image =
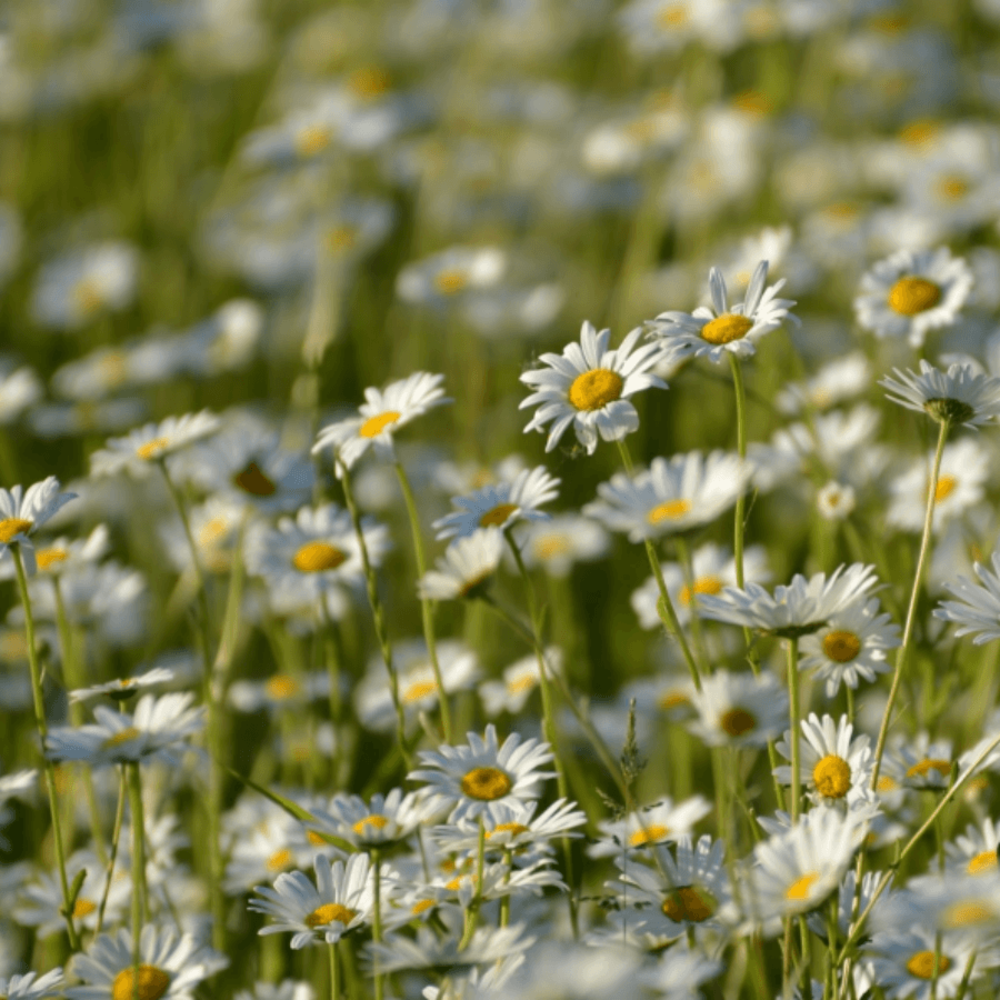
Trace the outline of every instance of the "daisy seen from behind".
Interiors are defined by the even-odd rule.
[[[455,823],[467,818],[475,818],[487,813],[496,818],[495,806],[516,801],[531,801],[540,797],[542,781],[555,776],[553,772],[541,770],[542,766],[553,761],[554,756],[549,745],[536,739],[522,741],[518,734],[512,734],[500,745],[493,724],[487,726],[484,738],[475,733],[467,733],[468,745],[455,747],[444,745],[437,751],[421,751],[419,755],[423,766],[408,775],[410,780],[427,782],[428,809],[451,808],[449,822]]]
[[[926,413],[939,423],[947,422],[951,425],[962,425],[970,428],[993,421],[1000,413],[1000,378],[975,372],[970,365],[952,364],[945,373],[921,359],[920,372],[893,370],[896,378],[885,377],[878,384],[888,390],[887,398],[909,409]]]
[[[710,270],[709,285],[712,305],[700,307],[690,314],[676,311],[663,312],[649,322],[651,336],[669,346],[677,357],[707,357],[714,362],[720,362],[727,352],[741,358],[752,357],[756,352],[756,341],[776,329],[787,319],[799,323],[789,311],[795,301],[776,298],[785,283],[784,279],[767,288],[768,261],[760,261],[754,271],[742,303],[729,306],[725,281],[720,270],[714,267]]]
[[[953,258],[947,246],[934,249],[900,250],[876,264],[862,276],[859,294],[854,303],[857,322],[880,338],[905,338],[912,348],[920,349],[929,330],[953,324],[966,300],[973,284],[973,275],[963,259]]]
[[[641,328],[631,331],[618,348],[609,350],[610,329],[599,331],[587,320],[582,325],[580,341],[567,345],[562,354],[546,353],[539,359],[544,366],[521,374],[521,381],[535,390],[522,401],[519,408],[539,406],[524,432],[542,431],[550,424],[545,452],[553,450],[571,425],[578,441],[591,455],[595,452],[599,438],[608,441],[620,441],[639,427],[638,414],[629,397],[648,388],[667,388],[666,383],[650,371],[663,357],[663,345],[650,344],[634,349],[642,334]]]
[[[328,447],[333,448],[336,456],[335,467],[339,476],[341,466],[349,470],[371,446],[379,457],[390,460],[396,459],[393,438],[396,431],[432,408],[451,402],[444,394],[442,386],[444,375],[418,372],[405,379],[391,383],[383,390],[369,387],[364,391],[366,402],[358,408],[358,416],[339,421],[322,428],[312,449],[314,454]]]

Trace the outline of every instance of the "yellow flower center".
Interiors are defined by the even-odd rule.
[[[815,882],[819,880],[819,873],[815,872],[807,872],[791,884],[785,892],[786,899],[794,901],[800,901],[808,899],[811,888]]]
[[[816,787],[820,794],[826,798],[843,798],[847,793],[850,787],[852,774],[849,764],[839,756],[833,755],[827,755],[817,762],[813,770],[812,776]]]
[[[661,710],[668,711],[689,704],[690,700],[688,696],[682,692],[676,691],[672,691],[664,694],[659,698],[657,704]]]
[[[938,180],[936,186],[936,190],[943,200],[951,202],[959,200],[967,194],[970,188],[969,183],[962,177],[955,175],[946,175]]]
[[[354,920],[357,915],[356,911],[350,909],[338,903],[328,903],[322,905],[310,913],[305,919],[305,924],[311,928],[325,926],[333,922],[338,922],[348,926]]]
[[[517,694],[532,690],[537,684],[537,678],[529,672],[507,681],[506,686],[508,693],[513,694]]]
[[[100,287],[96,282],[89,278],[85,278],[76,284],[72,291],[73,298],[78,308],[85,316],[89,316],[100,309],[104,301]]]
[[[72,915],[75,918],[84,918],[97,910],[97,905],[88,899],[79,897],[75,900]]]
[[[352,92],[357,96],[364,99],[370,99],[380,96],[389,90],[391,85],[391,78],[386,71],[377,67],[365,67],[355,71],[349,78],[348,85]]]
[[[357,232],[354,227],[347,225],[341,225],[333,228],[327,232],[325,239],[326,249],[333,253],[339,253],[352,249],[357,243]]]
[[[990,907],[980,900],[968,900],[955,903],[947,907],[942,916],[942,921],[945,927],[950,929],[985,924],[991,922],[995,916],[995,911]]]
[[[524,825],[514,822],[498,824],[492,831],[485,831],[486,840],[498,833],[508,833],[514,836],[521,835],[530,832],[530,828]]]
[[[716,906],[716,901],[706,890],[693,886],[678,887],[666,897],[661,905],[661,909],[665,916],[676,922],[688,921],[695,923],[703,922],[714,914]]]
[[[157,1000],[165,994],[170,984],[169,974],[155,966],[147,964],[139,964],[137,977],[135,966],[130,966],[120,971],[113,980],[111,991],[111,1000],[133,1000],[136,996],[141,1000]]]
[[[688,20],[688,12],[687,5],[683,3],[673,3],[662,7],[658,12],[656,18],[658,24],[665,29],[673,29],[683,26]]]
[[[359,436],[366,438],[374,438],[400,419],[402,413],[395,411],[386,411],[369,418],[363,423],[359,430]]]
[[[950,774],[951,762],[946,759],[931,759],[927,758],[910,767],[906,773],[907,778],[922,777],[926,777],[931,770],[937,770],[941,777],[945,778]]]
[[[478,522],[480,527],[501,526],[520,506],[515,504],[506,503],[497,505],[482,515]]]
[[[941,127],[939,122],[925,119],[912,122],[903,128],[899,134],[904,143],[917,147],[924,146],[939,135]]]
[[[663,839],[671,832],[669,827],[659,824],[650,824],[644,828],[636,831],[629,837],[629,845],[633,847],[639,847],[644,846],[649,843],[654,843]]]
[[[47,548],[36,551],[36,562],[37,566],[41,571],[62,563],[67,560],[69,553],[66,549],[56,548]]]
[[[941,475],[938,479],[937,485],[935,491],[935,501],[940,502],[947,498],[954,490],[958,481],[956,477],[949,475]]]
[[[970,859],[966,869],[968,874],[977,875],[997,870],[998,862],[996,850],[980,852]]]
[[[720,720],[720,725],[723,731],[730,736],[737,737],[755,729],[757,721],[754,715],[742,708],[735,707],[723,714]]]
[[[878,780],[876,788],[877,791],[882,794],[896,790],[899,786],[897,781],[892,777],[885,775],[881,775]]]
[[[773,106],[767,96],[757,91],[750,90],[740,93],[734,98],[733,103],[736,108],[749,116],[758,118],[768,116],[773,110]]]
[[[436,693],[437,688],[435,682],[431,680],[424,680],[414,682],[407,688],[402,697],[403,702],[409,704],[417,701]]]
[[[506,796],[512,788],[512,782],[509,776],[503,771],[495,767],[480,767],[472,770],[463,777],[460,784],[463,793],[471,798],[483,801],[492,801]]]
[[[689,500],[683,499],[675,499],[661,503],[649,511],[647,518],[650,524],[656,525],[663,521],[679,519],[691,511],[691,504]]]
[[[305,573],[316,573],[336,569],[348,559],[347,554],[329,543],[318,541],[313,541],[305,544],[299,548],[293,557],[292,564],[298,570]]]
[[[276,485],[259,467],[256,462],[250,462],[244,469],[233,477],[233,481],[236,486],[251,495],[264,497],[273,495],[276,490]]]
[[[436,274],[433,279],[433,283],[438,292],[446,296],[454,295],[461,291],[468,283],[468,274],[464,271],[457,269],[446,269]]]
[[[157,437],[139,446],[136,450],[137,457],[147,460],[155,459],[168,449],[170,442],[168,438],[164,437]]]
[[[101,745],[103,749],[112,749],[140,736],[140,731],[134,725],[121,730],[104,740]]]
[[[432,899],[427,899],[416,902],[411,908],[411,914],[415,916],[423,913],[435,906],[435,901]]]
[[[935,953],[929,950],[925,950],[914,954],[906,963],[906,969],[913,976],[920,979],[929,980],[934,977]],[[951,961],[947,956],[939,954],[937,964],[938,976],[950,969]]]
[[[897,280],[889,292],[887,302],[892,310],[904,316],[913,316],[932,308],[940,301],[942,292],[940,286],[933,282],[924,278],[913,276],[905,276]]]
[[[848,631],[834,630],[825,635],[822,643],[824,654],[831,660],[838,663],[847,663],[856,658],[861,649],[861,641],[855,633]]]
[[[278,674],[269,678],[264,685],[267,697],[274,701],[281,701],[290,699],[299,693],[300,685],[297,679],[287,674]]]
[[[0,521],[0,543],[9,543],[16,535],[26,533],[33,525],[33,521],[28,519],[20,518],[5,518]]]
[[[618,373],[609,369],[597,368],[579,374],[570,385],[567,396],[569,403],[579,411],[595,411],[620,398],[624,385],[624,380]]]
[[[361,819],[352,826],[353,832],[360,837],[366,835],[369,829],[382,830],[389,824],[389,819],[381,814],[372,814]]]
[[[547,535],[534,538],[533,550],[538,559],[545,561],[566,553],[570,548],[570,544],[564,536],[556,535]]]
[[[116,386],[124,382],[127,376],[127,357],[123,351],[110,351],[100,358],[99,365],[100,372],[104,379],[105,385],[109,387]]]
[[[211,548],[222,539],[226,532],[228,526],[226,520],[220,517],[216,517],[211,519],[204,524],[199,531],[198,536],[198,543],[203,548]]]
[[[300,157],[311,157],[323,151],[331,142],[333,138],[333,130],[328,126],[313,124],[303,128],[296,134],[294,142],[296,151]]]
[[[706,341],[714,345],[723,345],[742,338],[753,327],[753,322],[749,317],[739,314],[728,313],[715,318],[704,326],[701,331],[701,337]]]
[[[685,584],[682,588],[679,595],[680,603],[685,606],[690,606],[694,598],[699,594],[716,595],[722,591],[724,585],[722,580],[714,576],[707,576],[695,580],[693,588]]]
[[[327,842],[317,831],[309,830],[306,834],[307,841],[314,846],[326,846]]]
[[[293,860],[291,851],[287,848],[281,848],[270,855],[266,861],[266,865],[269,871],[280,871],[290,866]]]

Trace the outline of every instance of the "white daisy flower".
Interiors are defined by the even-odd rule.
[[[9,1000],[42,1000],[62,994],[64,986],[63,972],[62,968],[58,967],[40,976],[34,972],[30,972],[23,975],[12,975],[8,980],[0,975],[0,995]]]
[[[35,558],[29,535],[48,520],[67,503],[76,498],[77,493],[61,492],[59,480],[54,476],[50,476],[41,482],[33,484],[24,492],[19,484],[9,491],[0,487],[0,560],[7,554],[8,546],[16,542],[21,544],[26,567],[30,574],[35,571]]]
[[[849,484],[831,480],[824,485],[816,494],[816,507],[821,517],[828,521],[842,521],[847,519],[854,511],[856,507],[856,493],[854,487]]]
[[[507,269],[507,256],[501,249],[493,247],[471,247],[455,246],[417,262],[410,263],[399,272],[396,281],[396,292],[404,302],[442,305],[461,296],[465,292],[492,287],[502,279]]]
[[[705,617],[783,637],[800,637],[821,630],[832,617],[861,598],[878,583],[873,567],[857,563],[846,567],[842,564],[829,578],[822,572],[808,579],[797,573],[789,586],[776,586],[773,596],[758,584],[747,583],[743,589],[728,586],[719,596],[705,595],[700,600],[700,614]]]
[[[813,712],[809,717],[801,721],[802,736],[799,768],[802,787],[807,790],[810,800],[817,804],[848,806],[854,799],[871,797],[870,785],[874,764],[869,738],[863,734],[852,740],[853,728],[845,715],[836,722],[829,714],[820,719]],[[786,731],[784,738],[776,744],[776,749],[787,760],[792,760],[791,733]],[[792,785],[792,770],[790,766],[779,766],[774,771],[775,776],[782,785]]]
[[[520,521],[535,521],[548,519],[548,515],[537,508],[556,498],[561,480],[550,475],[542,465],[532,470],[523,470],[511,481],[490,484],[465,497],[452,498],[452,505],[461,509],[433,522],[433,527],[439,530],[436,538],[467,537],[480,528],[495,527],[503,530]]]
[[[894,402],[917,412],[925,412],[938,422],[948,421],[950,425],[972,427],[990,422],[1000,414],[1000,378],[977,372],[969,365],[952,364],[945,373],[921,359],[919,375],[910,370],[893,369],[896,379],[885,377],[878,384],[889,390],[887,397]]]
[[[485,833],[485,848],[489,851],[520,851],[530,848],[536,850],[546,848],[549,841],[557,837],[577,837],[582,835],[575,830],[587,824],[586,814],[579,810],[575,803],[560,798],[536,817],[538,802],[514,800],[506,803],[496,803],[490,813],[483,814]],[[475,851],[478,847],[478,820],[467,818],[455,823],[433,827],[431,834],[444,851]]]
[[[751,466],[736,455],[716,450],[704,456],[697,451],[675,456],[670,459],[654,458],[649,469],[630,476],[619,472],[607,483],[598,485],[599,500],[586,504],[584,514],[601,522],[612,531],[628,532],[629,541],[638,542],[688,530],[710,523],[733,505],[745,489],[752,471]]]
[[[421,600],[454,600],[472,597],[496,570],[500,562],[503,546],[503,534],[497,527],[479,528],[472,534],[458,539],[447,548],[443,556],[438,559],[435,569],[427,571],[418,582],[418,594]]]
[[[874,980],[884,992],[888,1000],[930,1000],[932,994],[943,1000],[956,995],[975,947],[974,940],[955,933],[942,935],[939,952],[935,928],[916,926],[911,929],[885,931],[874,934],[865,950],[867,958],[871,961]]]
[[[541,681],[537,656],[533,653],[520,659],[504,669],[501,681],[487,680],[479,686],[479,692],[487,716],[493,718],[505,711],[517,716]],[[558,647],[550,646],[545,651],[546,668],[549,675],[562,672],[563,664],[562,652]]]
[[[522,557],[527,567],[541,566],[553,577],[567,577],[575,562],[590,562],[601,558],[607,553],[609,546],[609,536],[602,526],[589,519],[573,513],[554,514],[549,520],[533,522],[526,527],[521,545]]]
[[[565,432],[572,425],[579,443],[592,455],[596,449],[599,437],[607,441],[619,441],[639,427],[638,414],[629,397],[650,387],[667,388],[666,382],[648,371],[659,362],[663,353],[662,345],[648,344],[633,351],[642,334],[641,328],[631,331],[617,349],[608,350],[609,328],[598,332],[589,321],[584,321],[579,342],[567,345],[562,354],[546,353],[539,359],[545,367],[522,373],[521,381],[537,390],[521,402],[520,409],[541,404],[525,429],[525,433],[535,430],[543,431],[546,424],[552,423],[546,443],[546,452],[554,449]]]
[[[881,338],[906,338],[911,348],[920,349],[929,330],[953,324],[972,287],[973,275],[962,258],[953,258],[947,246],[935,249],[900,250],[878,263],[862,276],[860,293],[854,303],[858,323]]]
[[[719,670],[703,680],[701,692],[692,692],[691,699],[699,717],[689,723],[689,728],[708,746],[761,747],[783,730],[788,715],[788,695],[772,674],[764,673],[759,677],[748,674],[731,674],[725,670]]]
[[[358,416],[339,421],[320,430],[312,450],[314,454],[327,447],[333,447],[336,456],[335,469],[342,465],[349,470],[371,445],[380,457],[394,461],[394,446],[393,437],[396,431],[432,408],[452,402],[443,396],[443,375],[418,372],[403,380],[391,383],[383,391],[373,388],[365,389],[366,402],[359,407]]]
[[[250,909],[273,917],[277,921],[260,929],[260,935],[294,931],[290,946],[296,950],[310,944],[335,943],[347,933],[370,922],[374,905],[373,873],[367,855],[359,853],[351,856],[346,863],[338,860],[332,863],[325,855],[317,855],[314,864],[316,882],[315,886],[303,872],[281,873],[275,881],[274,887],[258,886],[254,889],[263,899],[251,899],[248,905]],[[386,895],[388,884],[382,886]]]
[[[234,1000],[315,1000],[315,992],[313,988],[308,982],[286,979],[279,983],[255,982],[252,989],[238,991],[234,996]]]
[[[101,695],[106,695],[116,701],[124,701],[135,695],[139,690],[161,684],[170,684],[175,678],[176,674],[173,669],[166,667],[154,667],[144,673],[99,684],[69,692],[70,703],[85,701]]]
[[[314,822],[309,824],[310,828],[339,837],[363,849],[393,844],[409,836],[422,821],[426,814],[416,793],[404,794],[400,788],[392,788],[388,795],[374,794],[368,804],[360,796],[339,792],[330,802],[326,809],[313,809]]]
[[[877,674],[887,672],[890,668],[887,658],[887,651],[900,645],[899,628],[887,613],[879,614],[879,600],[873,599],[852,601],[827,617],[825,624],[815,632],[802,636],[799,648],[799,670],[815,669],[817,679],[825,680],[825,693],[828,698],[835,697],[842,683],[856,690],[860,678],[873,683]]]
[[[121,928],[114,936],[102,934],[85,953],[75,955],[70,970],[84,985],[65,988],[65,995],[72,1000],[122,1000],[133,996],[135,992],[145,1000],[193,1000],[196,987],[204,980],[228,965],[228,958],[201,944],[190,934],[178,935],[173,927],[160,928],[147,924],[140,934],[138,977],[135,969],[131,933]]]
[[[301,710],[308,702],[328,698],[330,691],[330,675],[326,669],[293,674],[277,673],[260,680],[239,679],[232,682],[228,689],[228,700],[239,712],[253,713],[263,709],[276,710]]]
[[[967,826],[964,834],[945,844],[945,850],[947,858],[946,869],[955,874],[976,876],[985,875],[995,875],[998,871],[998,853],[997,849],[1000,844],[1000,823],[986,817],[979,828],[971,824]]]
[[[901,763],[904,769],[903,779],[905,786],[922,789],[945,789],[950,781],[952,767],[953,749],[951,741],[947,739],[931,740],[926,732],[921,732],[909,739],[902,737],[892,741],[891,749],[893,754]]]
[[[675,805],[669,797],[652,805],[627,813],[622,820],[602,820],[597,823],[601,837],[587,849],[589,857],[615,857],[680,839],[691,834],[694,825],[712,811],[712,805],[700,795],[695,796]]]
[[[944,583],[945,588],[959,600],[944,601],[933,612],[934,617],[959,624],[955,636],[974,635],[973,644],[980,645],[1000,637],[1000,548],[993,553],[991,560],[993,568],[992,572],[976,561],[974,570],[980,581],[980,585],[963,576],[955,583]]]
[[[871,366],[863,351],[854,351],[826,363],[813,377],[802,383],[794,382],[789,384],[776,395],[775,403],[779,410],[785,415],[796,415],[804,410],[825,411],[838,404],[865,393],[871,384]]]
[[[136,477],[148,474],[153,464],[196,442],[216,432],[221,425],[218,418],[206,410],[198,413],[167,417],[159,423],[150,423],[129,433],[126,437],[109,439],[106,448],[93,452],[90,457],[92,476],[113,475],[125,470]]]
[[[519,734],[512,734],[499,746],[495,728],[492,724],[487,726],[484,739],[475,733],[467,733],[468,746],[441,746],[438,751],[421,751],[419,755],[424,767],[410,773],[408,779],[428,782],[428,808],[451,807],[450,823],[488,813],[493,815],[494,804],[533,800],[540,796],[542,781],[554,776],[553,772],[539,770],[543,765],[553,761],[554,756],[548,744],[535,739],[528,739],[522,743]]]
[[[138,701],[133,717],[98,704],[93,711],[98,722],[80,727],[56,727],[49,730],[46,745],[47,755],[55,761],[85,761],[93,767],[148,759],[155,756],[173,760],[168,750],[201,730],[204,725],[204,707],[191,707],[195,695],[186,692],[166,694],[159,698],[147,694]]]
[[[932,528],[937,533],[947,521],[961,516],[967,509],[980,502],[984,495],[984,486],[990,474],[991,458],[986,449],[973,438],[965,437],[946,445],[943,451],[935,494]],[[920,532],[923,528],[933,455],[929,452],[926,457],[919,459],[889,484],[891,500],[886,516],[887,523],[904,531]]]
[[[784,278],[765,290],[769,262],[761,261],[755,269],[742,303],[728,306],[725,280],[718,268],[711,268],[709,279],[712,307],[698,307],[692,314],[674,311],[662,313],[648,323],[651,335],[669,346],[676,357],[707,357],[714,362],[720,362],[728,351],[741,358],[753,356],[756,351],[756,341],[780,326],[785,320],[798,321],[788,310],[797,303],[775,297],[785,283]]]
[[[742,900],[748,916],[754,923],[769,922],[775,918],[804,913],[814,909],[836,891],[863,837],[865,826],[850,813],[842,814],[836,810],[825,809],[808,812],[797,825],[758,844],[754,851],[754,867],[746,871]]]

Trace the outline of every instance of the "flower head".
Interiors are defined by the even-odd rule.
[[[951,425],[961,424],[968,427],[987,423],[1000,414],[1000,378],[977,373],[968,365],[952,364],[945,373],[921,359],[919,375],[909,370],[903,372],[894,368],[895,380],[887,376],[878,383],[888,390],[887,396],[892,401],[918,412],[925,412],[939,423],[947,421]]]
[[[945,601],[932,613],[935,617],[958,624],[957,637],[974,634],[973,644],[979,645],[1000,637],[1000,549],[993,553],[991,560],[993,568],[992,572],[977,562],[973,569],[982,584],[977,584],[965,577],[960,577],[956,583],[945,583],[946,589],[956,597],[958,601]]]
[[[60,491],[60,484],[56,476],[50,476],[41,482],[33,484],[24,492],[19,484],[9,491],[0,487],[0,559],[4,556],[12,543],[22,543],[28,571],[34,573],[35,561],[29,535],[48,520],[69,501],[75,499],[78,494]]]
[[[145,476],[155,462],[161,461],[178,451],[216,432],[221,425],[218,418],[206,410],[199,413],[168,417],[158,423],[150,423],[129,433],[126,437],[108,439],[107,447],[91,454],[91,472],[93,476],[112,475],[125,471],[137,476]]]
[[[418,593],[422,600],[452,600],[470,597],[483,585],[499,565],[503,543],[503,535],[498,527],[478,528],[473,534],[459,538],[451,544],[437,563],[435,569],[427,571],[418,582]]]
[[[666,383],[649,371],[662,357],[662,346],[650,344],[633,350],[642,333],[641,329],[632,330],[617,349],[608,350],[610,329],[598,331],[586,320],[582,326],[580,342],[568,344],[561,355],[550,353],[542,355],[540,361],[548,367],[531,370],[521,375],[521,381],[536,390],[520,403],[520,409],[541,404],[525,429],[542,431],[547,424],[552,423],[546,444],[546,451],[553,450],[567,429],[572,425],[579,443],[592,455],[596,449],[599,436],[606,441],[621,440],[639,427],[638,414],[629,397],[638,392],[653,387],[667,389]]]

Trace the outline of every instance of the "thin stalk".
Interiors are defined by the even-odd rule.
[[[801,725],[800,720],[798,652],[798,640],[791,637],[788,641],[788,657],[787,664],[790,705],[791,745],[791,793],[790,814],[793,826],[798,822],[801,799],[800,750]]]
[[[452,744],[452,735],[450,709],[442,678],[438,659],[434,623],[434,602],[429,599],[421,598],[422,621],[425,640],[437,688],[445,743]],[[426,572],[426,557],[418,513],[411,486],[402,463],[397,460],[395,465],[408,514],[410,523],[418,574],[418,578],[422,578]]]
[[[144,823],[141,793],[141,781],[138,761],[124,763],[129,800],[132,835],[132,850],[131,869],[132,881],[131,918],[133,967],[132,990],[133,1000],[140,1000],[140,965],[141,953],[140,944],[142,929],[148,917],[147,891],[145,865]]]
[[[40,667],[37,654],[34,623],[23,560],[19,542],[14,542],[10,547],[15,568],[19,595],[25,616],[25,629],[36,727],[40,738],[53,833],[53,840],[63,899],[63,911],[71,950],[80,951],[80,941],[69,910],[70,888],[66,870],[64,846],[55,777],[55,770],[52,762],[45,754],[47,731]]]
[[[380,851],[376,848],[372,848],[370,852],[373,878],[373,899],[372,936],[373,942],[377,944],[382,941],[381,912]],[[384,993],[384,984],[383,977],[379,969],[377,956],[374,961],[374,978],[375,1000],[382,1000]]]
[[[330,942],[328,948],[330,978],[331,1000],[339,1000],[340,996],[339,969],[337,957],[337,942]]]
[[[478,844],[474,894],[465,915],[465,925],[462,937],[457,948],[460,953],[467,947],[471,940],[477,924],[478,914],[482,901],[482,891],[485,862],[485,826],[481,813],[478,822]]]
[[[95,938],[100,936],[110,888],[113,878],[124,815],[124,805],[127,792],[127,781],[124,766],[122,764],[115,818],[103,892],[99,905],[95,933]]]
[[[736,404],[737,436],[737,449],[739,457],[745,461],[747,448],[746,431],[746,394],[742,371],[739,361],[733,352],[727,352],[733,380]],[[745,498],[742,491],[736,501],[734,528],[734,553],[737,587],[743,589],[745,580],[744,575],[744,560]]]

